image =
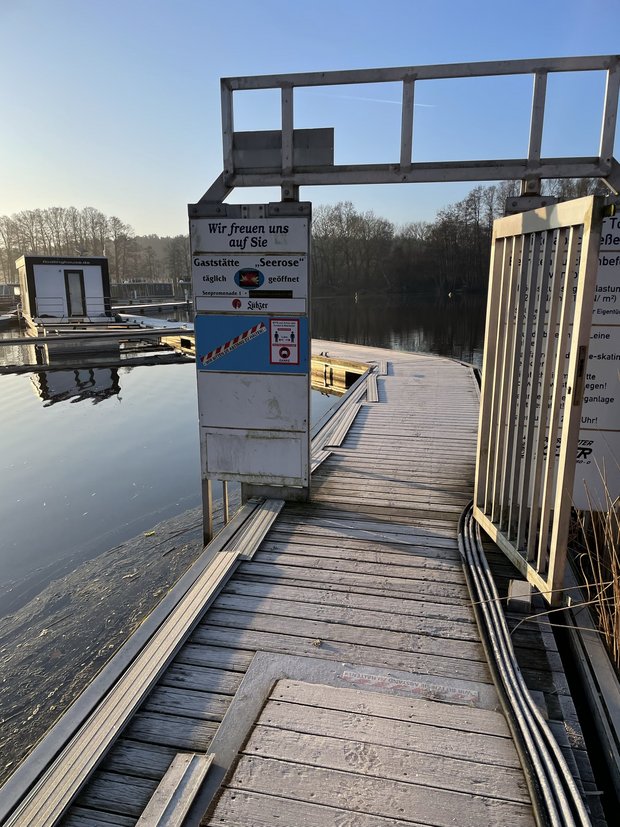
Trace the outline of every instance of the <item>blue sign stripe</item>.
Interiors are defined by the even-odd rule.
[[[290,321],[291,317],[246,316],[232,315],[199,314],[195,318],[196,361],[198,370],[249,373],[283,373],[308,374],[310,359],[310,348],[307,317],[295,317],[295,322],[299,323],[298,352],[298,364],[272,364],[271,322],[279,320]]]

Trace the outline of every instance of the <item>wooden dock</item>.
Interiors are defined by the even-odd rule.
[[[168,824],[389,827],[410,825],[533,825],[537,823],[528,783],[494,685],[474,615],[457,542],[458,519],[472,495],[479,395],[472,368],[443,358],[314,341],[314,348],[337,358],[374,364],[373,374],[357,383],[336,416],[313,440],[312,500],[309,504],[249,503],[218,537],[158,611],[100,675],[98,688],[78,701],[6,786],[15,803],[6,825],[93,827]],[[557,662],[545,687],[535,667],[530,670],[541,691],[566,690]]]

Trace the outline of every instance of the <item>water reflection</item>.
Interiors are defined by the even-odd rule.
[[[35,392],[44,402],[45,407],[60,402],[69,400],[73,403],[88,400],[95,404],[120,393],[121,388],[119,378],[119,372],[117,368],[85,368],[70,370],[51,370],[34,373],[30,377]]]
[[[482,296],[457,294],[452,297],[362,295],[313,299],[312,318],[312,334],[317,338],[406,351],[426,352],[449,356],[481,367],[484,335],[486,298]]]

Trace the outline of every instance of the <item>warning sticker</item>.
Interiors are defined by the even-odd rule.
[[[280,317],[266,316],[228,314],[198,314],[195,318],[196,363],[198,371],[283,374],[308,373],[310,366],[310,344],[307,318],[301,317],[292,319],[284,315]]]
[[[258,336],[266,331],[265,324],[261,322],[248,329],[231,339],[206,353],[205,355],[199,356],[200,363],[205,366],[227,354],[244,344],[251,341]]]
[[[299,365],[299,320],[291,319],[270,319],[270,364],[280,364]]]

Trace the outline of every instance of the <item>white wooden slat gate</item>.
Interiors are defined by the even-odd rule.
[[[479,429],[474,508],[475,519],[531,583],[553,603],[558,603],[563,582],[581,412],[583,385],[591,325],[603,209],[601,198],[587,197],[495,221],[492,244]]]

